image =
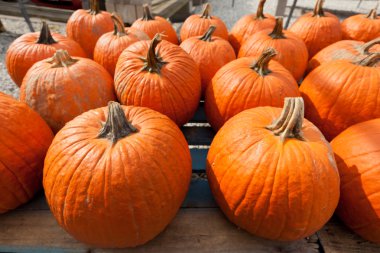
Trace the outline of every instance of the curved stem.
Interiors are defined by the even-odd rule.
[[[273,31],[268,35],[274,39],[282,39],[286,38],[283,32],[283,17],[276,17],[276,22],[275,26],[273,30]]]
[[[111,16],[112,20],[114,24],[114,35],[116,35],[120,37],[126,35],[124,23],[120,16],[117,13],[113,12]]]
[[[353,63],[362,66],[372,67],[373,66],[377,63],[379,62],[380,58],[380,53],[378,52],[370,54],[364,58],[359,60]]]
[[[154,17],[152,15],[148,4],[144,4],[143,7],[143,15],[142,20],[146,21],[153,20],[154,20]]]
[[[156,73],[160,74],[160,71],[163,66],[163,65],[167,63],[163,61],[159,55],[155,53],[155,50],[158,44],[162,41],[161,34],[156,34],[156,35],[152,40],[150,45],[148,51],[146,58],[141,58],[145,63],[143,68],[142,69],[142,70],[151,72],[152,73]]]
[[[206,3],[203,9],[202,13],[200,17],[202,18],[206,18],[210,19],[211,17],[210,13],[211,11],[211,5],[208,3]]]
[[[256,19],[265,19],[266,17],[264,15],[264,7],[266,0],[260,0],[256,13]]]
[[[377,19],[377,13],[376,9],[371,9],[371,10],[367,16],[366,17],[370,19]]]
[[[313,15],[311,16],[316,17],[314,16],[319,17],[323,17],[325,16],[324,12],[323,7],[324,0],[317,0],[317,1],[314,8],[313,13]]]
[[[39,37],[36,43],[39,44],[52,44],[57,43],[53,38],[51,34],[50,30],[46,22],[44,21],[42,21],[42,26]]]
[[[138,131],[127,119],[123,110],[119,103],[112,101],[108,103],[108,114],[107,119],[101,130],[98,135],[98,138],[105,138],[109,140],[113,143],[115,143],[119,140],[129,135]]]
[[[269,61],[278,53],[272,48],[267,48],[262,54],[251,66],[250,68],[257,72],[259,75],[264,76],[270,73],[272,73],[271,72],[268,67]]]
[[[100,9],[99,0],[90,0],[89,2],[90,6],[90,10],[88,11],[90,14],[95,15],[99,13],[100,13]]]
[[[302,132],[302,127],[304,116],[304,102],[302,97],[285,97],[284,107],[281,114],[279,118],[270,125],[266,126],[267,129],[272,131],[275,135],[280,136],[282,142],[287,138],[296,138],[300,140],[304,140]]]
[[[75,59],[71,58],[71,57],[66,50],[58,49],[53,56],[49,59],[48,60],[49,63],[52,64],[51,68],[63,67],[67,67],[77,62],[79,60]]]
[[[364,44],[360,47],[360,50],[362,54],[369,54],[369,51],[371,47],[375,45],[380,44],[380,38],[376,38],[376,39],[370,41]]]
[[[213,34],[216,28],[216,27],[217,26],[211,25],[204,35],[199,39],[201,40],[210,42],[212,38],[212,34]]]

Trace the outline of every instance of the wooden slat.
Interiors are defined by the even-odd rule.
[[[208,182],[206,178],[203,178],[198,175],[193,175],[193,177],[197,177],[192,179],[190,186],[189,192],[188,192],[187,196],[182,205],[183,208],[206,208],[217,207],[217,204],[216,204],[210,189],[209,186]]]
[[[173,16],[174,14],[186,5],[189,5],[189,0],[167,0],[153,6],[152,7],[152,11],[153,15],[156,15],[168,18],[169,17]]]
[[[193,119],[189,122],[199,122],[203,123],[207,122],[206,114],[204,110],[204,102],[202,102],[204,101],[200,102],[199,106],[193,117]]]
[[[193,147],[195,148],[190,148],[190,152],[192,157],[192,167],[193,173],[198,173],[203,172],[205,171],[207,154],[208,152],[208,148],[197,148]]]
[[[197,127],[199,126],[183,126],[181,129],[189,145],[210,145],[215,134],[212,128],[209,126]]]

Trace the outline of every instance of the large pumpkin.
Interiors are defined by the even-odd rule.
[[[115,76],[115,88],[118,99],[122,104],[148,107],[164,114],[168,116],[179,125],[182,125],[191,119],[197,109],[201,93],[201,85],[200,74],[197,66],[193,59],[180,47],[169,42],[161,40],[161,35],[157,34],[152,41],[142,41],[135,43],[126,49],[120,56],[116,67]]]
[[[109,106],[86,112],[67,124],[55,137],[45,159],[43,184],[47,201],[53,214],[61,226],[75,238],[85,243],[100,247],[120,248],[136,246],[147,242],[159,234],[175,216],[188,190],[191,176],[191,159],[186,140],[178,127],[168,117],[147,108],[122,106],[112,101]]]
[[[274,28],[275,24],[275,19],[272,15],[268,14],[264,14],[264,5],[267,0],[260,0],[259,3],[256,14],[249,14],[244,16],[237,21],[232,28],[229,35],[229,41],[234,48],[236,53],[238,53],[242,44],[251,36],[257,32],[266,29],[270,29]]]
[[[206,3],[201,15],[196,14],[192,15],[186,19],[182,26],[180,32],[180,37],[182,42],[189,38],[195,36],[202,36],[209,28],[212,25],[216,26],[216,31],[215,29],[214,35],[222,38],[228,41],[228,31],[226,26],[220,18],[215,16],[211,16],[210,12],[211,6],[209,3]]]
[[[67,22],[66,29],[67,36],[72,39],[78,42],[82,47],[86,53],[89,58],[93,58],[93,54],[96,43],[99,38],[105,33],[110,32],[114,29],[114,25],[112,21],[110,13],[99,9],[99,0],[90,0],[90,9],[88,10],[81,9],[77,10],[72,14]]]
[[[142,31],[138,30],[134,28],[125,28],[122,20],[117,14],[113,13],[111,17],[114,23],[114,31],[102,35],[97,42],[94,51],[94,60],[100,64],[113,76],[114,74],[117,61],[122,51],[132,44],[138,41],[143,40],[149,40],[149,37]]]
[[[367,42],[376,38],[380,37],[380,18],[377,16],[376,9],[372,9],[368,15],[359,14],[350,17],[344,20],[341,25],[342,31],[343,39],[352,40],[362,41]]]
[[[212,35],[217,27],[211,25],[207,32],[202,36],[192,37],[188,39],[181,43],[180,47],[184,49],[194,60],[197,64],[199,68],[201,74],[202,88],[202,93],[204,93],[207,86],[217,71],[226,64],[236,58],[234,50],[228,41]]]
[[[41,115],[55,133],[63,127],[66,123],[82,113],[92,109],[104,106],[110,101],[115,100],[114,88],[112,78],[102,66],[92,60],[85,58],[71,58],[67,51],[58,50],[53,57],[36,63],[28,72],[24,79],[20,92],[20,100],[26,103]]]
[[[331,147],[322,134],[311,122],[303,119],[303,107],[302,98],[287,98],[283,109],[271,107],[260,107],[247,110],[230,119],[220,130],[216,135],[210,147],[207,158],[207,175],[209,184],[216,201],[228,219],[238,226],[257,236],[273,240],[290,241],[301,239],[314,233],[322,227],[331,217],[337,205],[339,197],[339,176]]]
[[[346,225],[365,239],[373,242],[380,243],[380,179],[380,118],[360,123],[350,127],[337,136],[331,143],[334,151],[341,179],[341,194],[339,204],[336,212]]]
[[[207,118],[212,127],[217,130],[229,119],[240,112],[247,109],[260,106],[266,106],[283,107],[283,102],[285,97],[295,97],[299,96],[298,86],[295,80],[288,70],[287,70],[279,63],[271,60],[277,53],[272,49],[267,49],[260,57],[246,57],[238,59],[227,64],[218,71],[210,83],[205,96],[205,107]]]
[[[351,62],[346,60],[338,60],[327,63],[320,66],[314,70],[305,78],[300,87],[301,93],[305,101],[306,111],[306,118],[313,122],[324,134],[328,141],[332,139],[348,127],[357,123],[380,117],[380,73],[379,68],[374,66],[380,59],[380,53],[373,53],[365,58],[355,62]]]
[[[48,126],[40,116],[26,105],[0,92],[0,188],[0,214],[11,210],[28,201],[41,189],[42,171],[45,155],[53,138],[53,134]]]
[[[296,21],[289,29],[289,31],[293,32],[302,39],[305,43],[308,49],[309,55],[309,59],[311,58],[318,52],[325,47],[342,39],[342,34],[340,22],[338,17],[328,12],[325,12],[322,7],[324,0],[317,0],[315,7],[313,12],[307,13],[300,17]]]
[[[367,56],[371,52],[380,52],[380,46],[377,45],[380,44],[380,38],[378,38],[373,40],[366,43],[360,41],[350,40],[345,40],[339,41],[323,49],[314,56],[309,62],[308,67],[309,72],[317,67],[322,64],[335,60],[339,60],[343,59],[352,61],[355,60],[360,59]]]
[[[51,33],[49,28],[46,22],[42,22],[42,27],[40,32],[32,33],[28,33],[21,36],[14,41],[12,43],[9,47],[6,54],[6,64],[8,72],[13,81],[20,87],[26,73],[33,64],[39,61],[53,56],[57,49],[62,49],[66,50],[74,56],[86,57],[86,54],[78,43],[64,36],[57,33]]]
[[[308,63],[308,51],[304,42],[297,36],[291,32],[287,31],[283,31],[283,17],[276,17],[276,24],[273,30],[271,29],[262,31],[256,33],[246,40],[240,49],[238,57],[257,56],[261,55],[267,48],[273,48],[278,52],[274,59],[281,63],[284,67],[290,71],[294,78],[298,81],[302,79]]]
[[[176,32],[169,21],[162,17],[158,16],[153,17],[151,14],[148,4],[144,4],[143,7],[143,17],[139,19],[136,20],[132,25],[132,27],[140,30],[145,32],[149,37],[151,39],[153,39],[156,34],[160,33],[164,35],[163,39],[168,41],[174,44],[178,44],[178,40]]]

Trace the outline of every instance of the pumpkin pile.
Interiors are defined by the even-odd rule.
[[[211,144],[205,165],[210,188],[218,205],[230,221],[251,234],[271,240],[288,241],[298,240],[311,235],[323,227],[335,212],[348,227],[367,240],[380,243],[380,106],[380,22],[374,9],[368,14],[349,17],[341,23],[335,15],[323,10],[323,0],[317,0],[313,11],[302,16],[286,31],[283,27],[283,18],[264,13],[265,0],[260,0],[256,13],[245,16],[238,20],[229,33],[222,19],[211,14],[211,4],[205,4],[202,13],[192,15],[185,20],[178,35],[169,21],[152,13],[148,5],[143,5],[143,16],[127,28],[119,15],[100,10],[98,0],[90,0],[90,10],[76,10],[67,22],[67,37],[51,31],[44,21],[40,32],[24,34],[9,46],[6,57],[6,65],[10,76],[20,88],[20,102],[0,93],[0,213],[5,213],[27,202],[43,187],[48,204],[59,225],[79,241],[98,247],[115,248],[134,247],[150,241],[166,228],[176,215],[190,187],[192,164],[189,146],[180,128],[193,118],[200,101],[204,100],[207,119],[216,134]]]

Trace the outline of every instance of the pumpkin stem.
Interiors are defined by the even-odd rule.
[[[90,10],[89,8],[88,13],[92,14],[90,15],[95,15],[99,13],[100,13],[100,9],[99,0],[90,0],[89,2],[90,6]]]
[[[369,54],[369,51],[371,47],[377,44],[380,44],[380,38],[376,38],[376,39],[370,41],[364,44],[360,47],[362,54]]]
[[[272,73],[271,72],[268,67],[269,61],[278,53],[272,48],[267,48],[256,61],[252,64],[250,68],[257,72],[259,75],[264,76],[270,73]]]
[[[212,25],[211,25],[204,35],[200,38],[200,40],[205,41],[206,41],[210,42],[212,38],[212,34],[213,34],[216,28],[216,26]]]
[[[39,37],[36,43],[39,44],[52,44],[57,43],[53,38],[50,31],[49,27],[46,22],[47,21],[42,21],[42,26]]]
[[[302,132],[302,127],[304,116],[304,102],[302,97],[285,97],[284,107],[281,114],[279,118],[270,125],[266,126],[266,129],[271,130],[275,135],[279,136],[283,142],[286,138],[296,138],[300,140],[304,140]]]
[[[380,59],[380,53],[378,52],[370,54],[364,58],[359,60],[353,63],[362,66],[366,66],[371,67],[375,65]]]
[[[276,17],[276,22],[275,26],[273,30],[273,31],[268,35],[274,39],[282,39],[286,38],[283,32],[283,17]]]
[[[211,5],[208,3],[206,3],[203,9],[202,13],[200,17],[203,18],[211,19],[211,14],[210,16],[211,9]]]
[[[366,17],[370,19],[377,19],[377,13],[376,9],[371,9],[371,10],[367,16]]]
[[[312,17],[324,17],[325,15],[323,8],[323,6],[324,0],[317,0],[317,1],[314,8]]]
[[[120,16],[117,13],[113,12],[111,16],[112,20],[114,24],[114,35],[121,37],[126,35],[124,23]]]
[[[148,4],[144,4],[143,7],[143,15],[142,20],[146,21],[153,20],[154,20],[154,17],[152,15]]]
[[[71,57],[66,50],[58,49],[55,53],[49,60],[48,58],[48,63],[53,64],[51,67],[53,68],[62,67],[67,67],[77,62],[79,60],[75,59],[71,58]]]
[[[264,19],[266,18],[264,14],[264,7],[266,0],[260,0],[256,13],[256,17],[254,18],[259,19]]]
[[[110,101],[108,104],[108,114],[107,119],[101,130],[98,135],[98,138],[105,138],[115,143],[119,140],[129,135],[138,131],[127,119],[123,110],[121,106],[118,102]]]
[[[143,68],[141,69],[144,71],[148,71],[152,73],[154,72],[160,74],[160,71],[164,64],[166,64],[159,55],[155,53],[155,50],[157,46],[162,40],[162,36],[158,32],[152,40],[150,44],[146,58],[141,58],[145,63]]]
[[[6,32],[5,26],[4,28],[2,21],[1,23],[1,21],[0,19],[0,33],[5,32]]]

